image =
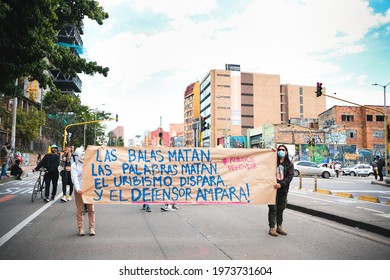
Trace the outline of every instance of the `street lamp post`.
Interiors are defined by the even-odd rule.
[[[376,83],[372,85],[375,86],[379,86],[383,87],[384,93],[384,133],[385,152],[384,154],[385,164],[385,177],[387,177],[388,173],[388,161],[387,157],[388,151],[388,144],[387,125],[387,113],[386,106],[387,108],[386,101],[386,88],[390,83],[390,82],[385,85],[383,85]]]

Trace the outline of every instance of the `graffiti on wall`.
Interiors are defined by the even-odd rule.
[[[323,125],[322,127],[326,128],[331,127],[335,125],[336,125],[336,123],[334,119],[332,118],[333,119],[328,119],[323,121]]]
[[[346,136],[345,132],[334,132],[330,133],[327,133],[325,136],[325,143],[328,144],[346,144]]]
[[[300,151],[299,156],[300,160],[307,160],[319,163],[341,162],[345,166],[350,166],[359,163],[372,164],[372,160],[374,155],[372,150],[367,149],[363,149],[357,150],[356,145],[329,145],[321,144],[313,146],[311,150],[309,144],[300,145]]]

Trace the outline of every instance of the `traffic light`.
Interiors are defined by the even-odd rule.
[[[390,125],[387,125],[387,137],[389,143],[390,141]]]
[[[203,117],[201,119],[201,131],[207,130],[206,129],[206,119],[207,118]]]
[[[118,114],[116,114],[116,122],[118,122]]]
[[[322,83],[317,82],[317,92],[316,90],[317,97],[321,96],[322,94]]]

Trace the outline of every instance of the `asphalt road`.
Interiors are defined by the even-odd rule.
[[[286,209],[284,227],[289,232],[287,236],[272,237],[268,235],[267,205],[187,205],[175,212],[162,212],[159,205],[152,205],[152,213],[143,212],[138,205],[96,205],[97,236],[91,236],[80,237],[76,235],[75,205],[73,201],[65,203],[60,202],[60,190],[56,200],[46,204],[39,200],[31,204],[30,195],[35,178],[31,176],[21,181],[11,181],[0,186],[0,219],[1,223],[0,236],[0,259],[5,260],[390,260],[390,239],[380,235],[288,209]],[[332,178],[329,182],[337,180]]]

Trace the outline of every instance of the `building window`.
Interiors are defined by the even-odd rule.
[[[373,121],[373,115],[367,115],[367,121],[371,121],[369,122]]]
[[[303,95],[303,88],[301,87],[300,86],[299,91],[300,95]]]
[[[351,138],[349,139],[353,138],[351,139],[357,138],[357,131],[355,130],[346,130],[346,134],[347,138]]]
[[[354,115],[342,115],[342,121],[344,121],[353,122],[354,120]]]
[[[376,121],[379,122],[383,122],[384,120],[384,116],[382,115],[376,115]]]
[[[373,138],[379,138],[383,139],[384,137],[384,130],[374,130],[373,133]]]

